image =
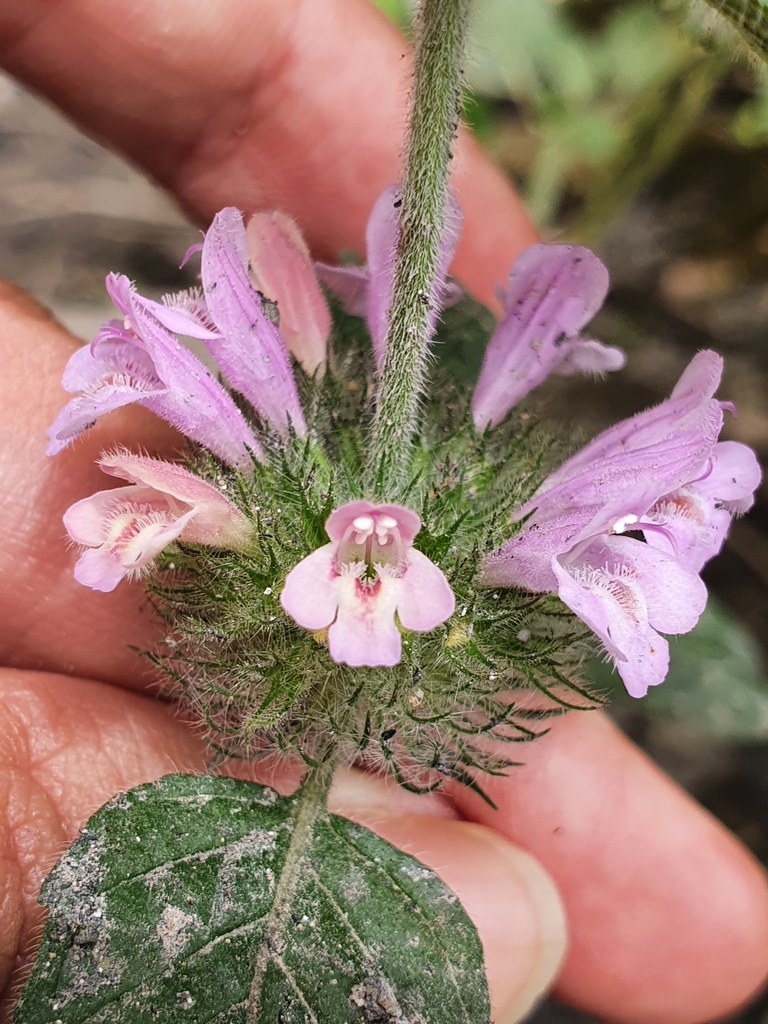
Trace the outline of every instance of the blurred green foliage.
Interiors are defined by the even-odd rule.
[[[474,57],[469,73],[470,85],[483,96],[514,99],[524,126],[539,140],[522,185],[531,215],[542,228],[554,227],[568,190],[580,200],[577,216],[569,218],[569,236],[593,240],[606,226],[668,162],[688,135],[726,68],[725,56],[703,50],[672,22],[647,3],[563,4],[556,6],[543,0],[481,0],[476,11]]]
[[[696,734],[722,741],[752,742],[768,740],[768,682],[762,670],[760,653],[753,636],[718,602],[710,596],[707,608],[692,633],[670,639],[670,670],[663,686],[652,688],[642,703],[645,712],[677,721]],[[637,708],[638,703],[626,694],[617,673],[604,661],[595,663],[590,674],[598,684],[610,690],[618,707]]]
[[[722,86],[737,60],[751,86],[732,112],[729,129],[736,144],[749,147],[768,143],[768,80],[743,58],[747,48],[734,43],[735,31],[716,31],[700,14],[705,5],[697,0],[693,11],[679,0],[562,0],[475,0],[472,50],[466,74],[471,94],[465,105],[465,119],[517,184],[534,219],[545,233],[559,232],[571,239],[595,243],[632,201],[673,160],[691,134],[696,131],[715,91]],[[379,7],[407,31],[410,23],[411,0],[376,0]]]

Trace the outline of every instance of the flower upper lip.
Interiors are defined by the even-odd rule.
[[[603,304],[608,288],[608,272],[599,259],[588,249],[566,245],[535,244],[524,250],[510,269],[507,286],[499,292],[505,314],[489,341],[472,399],[472,416],[477,431],[498,424],[519,401],[551,373],[567,375],[577,372],[600,373],[621,368],[626,360],[622,351],[590,339],[581,339],[578,334]]]

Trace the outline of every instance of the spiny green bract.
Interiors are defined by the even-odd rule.
[[[517,743],[537,737],[548,717],[566,708],[592,706],[600,701],[579,682],[577,668],[584,654],[585,630],[554,596],[479,587],[475,583],[481,558],[515,531],[509,514],[535,491],[548,439],[523,416],[482,437],[474,433],[468,413],[468,391],[449,372],[474,361],[485,331],[467,331],[467,305],[446,315],[438,339],[447,368],[435,367],[431,399],[425,404],[422,435],[411,453],[409,483],[393,499],[418,511],[424,524],[413,545],[443,569],[456,596],[456,614],[429,634],[403,633],[403,660],[393,669],[353,669],[330,660],[323,631],[314,634],[297,626],[283,611],[278,600],[287,573],[310,552],[329,542],[323,525],[331,510],[359,496],[373,382],[370,345],[362,322],[336,311],[328,371],[320,381],[302,379],[302,398],[309,426],[309,438],[266,439],[266,464],[255,463],[252,477],[222,466],[210,456],[196,451],[190,458],[191,468],[222,490],[255,523],[258,539],[246,554],[182,545],[167,549],[150,587],[171,630],[163,649],[151,655],[173,681],[183,700],[200,712],[213,745],[226,755],[256,757],[280,751],[294,753],[310,764],[340,755],[355,763],[388,768],[404,786],[422,791],[449,777],[469,783],[471,768],[497,773],[514,762],[486,737]]]

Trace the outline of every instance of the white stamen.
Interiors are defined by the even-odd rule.
[[[366,534],[367,535],[371,533],[374,527],[374,521],[372,517],[365,515],[357,517],[353,522],[352,525],[355,530]]]
[[[383,515],[376,518],[375,532],[379,545],[386,546],[390,541],[390,532],[397,527],[397,522],[392,516]]]
[[[628,527],[638,522],[640,518],[636,515],[632,514],[628,514],[615,521],[612,527],[612,531],[616,534],[621,534],[625,532]]]

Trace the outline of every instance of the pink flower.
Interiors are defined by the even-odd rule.
[[[605,535],[552,560],[560,599],[594,631],[615,661],[617,669],[630,695],[640,697],[645,695],[649,686],[661,683],[666,676],[669,662],[668,642],[656,631],[672,634],[686,633],[695,626],[706,604],[706,588],[697,574],[670,557],[633,538]]]
[[[392,297],[398,226],[398,212],[401,202],[398,185],[390,185],[376,200],[367,225],[366,236],[367,267],[347,267],[316,264],[318,276],[327,287],[341,298],[348,313],[366,317],[377,363],[382,366],[386,350],[387,318]],[[460,235],[462,217],[458,201],[453,193],[449,192],[446,210],[446,221],[438,258],[435,292],[428,300],[430,304],[430,334],[434,331],[439,311],[458,301],[462,290],[445,279]]]
[[[490,339],[472,401],[473,420],[477,431],[498,424],[517,403],[551,373],[566,376],[577,372],[597,374],[622,368],[626,360],[622,351],[579,336],[580,330],[592,319],[603,303],[608,289],[608,273],[601,261],[588,249],[563,245],[534,244],[523,251],[510,270],[506,290],[500,293],[505,315]]]
[[[62,382],[65,389],[76,395],[62,409],[49,429],[48,455],[57,454],[102,415],[128,404],[139,403],[169,422],[191,439],[203,445],[230,465],[236,465],[247,471],[252,465],[253,457],[262,457],[259,444],[233,399],[202,363],[175,338],[172,331],[200,337],[210,333],[188,316],[138,295],[126,276],[109,274],[107,278],[107,291],[123,318],[108,321],[101,327],[91,345],[78,349],[71,357],[65,369]]]
[[[181,466],[125,452],[102,456],[99,464],[104,472],[131,481],[131,486],[101,491],[72,505],[64,515],[64,524],[72,540],[86,547],[75,567],[74,577],[84,585],[103,592],[112,591],[124,576],[139,575],[167,545],[177,538],[191,543],[236,549],[246,547],[253,537],[253,528],[244,515],[216,490]]]
[[[246,230],[247,247],[250,263],[250,277],[257,290],[268,298],[277,303],[279,315],[279,330],[286,347],[296,358],[307,373],[323,372],[326,356],[326,346],[331,327],[330,313],[315,274],[307,245],[296,223],[285,214],[279,211],[257,213],[249,221]]]
[[[551,475],[514,518],[527,517],[523,530],[486,558],[481,582],[489,586],[522,586],[537,592],[554,591],[602,639],[631,695],[643,696],[649,687],[662,682],[667,672],[668,644],[656,631],[672,634],[688,632],[696,623],[706,603],[706,590],[697,572],[722,546],[733,514],[749,509],[761,474],[754,453],[742,443],[717,441],[722,424],[724,404],[713,397],[720,382],[723,360],[713,352],[703,351],[692,360],[668,400],[605,431]],[[642,539],[623,535],[629,532],[642,533]]]
[[[304,558],[288,575],[279,600],[287,614],[302,627],[316,632],[328,628],[328,646],[332,660],[352,666],[392,667],[401,659],[401,634],[395,622],[395,613],[404,629],[426,633],[448,619],[454,611],[455,598],[444,575],[431,561],[411,546],[422,524],[417,514],[398,505],[377,505],[361,500],[348,503],[333,511],[324,525],[331,542]]]

